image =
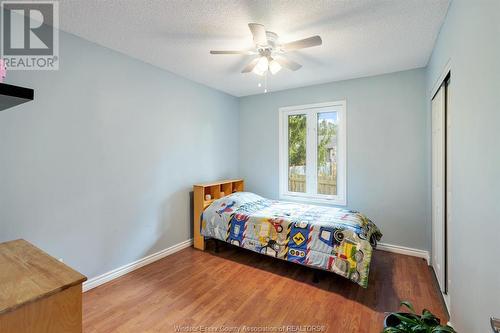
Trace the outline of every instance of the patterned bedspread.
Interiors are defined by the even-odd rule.
[[[234,245],[260,253],[308,266],[334,272],[355,282],[366,288],[368,281],[369,269],[373,248],[382,235],[377,227],[366,217],[358,212],[336,208],[270,200],[248,192],[238,192],[214,201],[203,213],[201,228],[202,235],[224,241]]]

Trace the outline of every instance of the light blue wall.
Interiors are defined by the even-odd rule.
[[[348,207],[364,212],[378,224],[384,234],[382,242],[422,249],[430,249],[430,212],[428,195],[429,179],[428,161],[429,156],[425,95],[425,70],[419,69],[403,72],[313,86],[240,98],[240,154],[239,158],[240,174],[247,182],[249,190],[271,198],[279,198],[278,110],[281,107],[347,99],[347,178]]]
[[[449,184],[451,192],[449,231],[449,257],[450,293],[452,322],[459,332],[469,332],[474,333],[491,332],[489,325],[489,316],[500,316],[500,108],[500,0],[469,1],[456,0],[452,3],[441,31],[427,70],[427,90],[429,94],[444,69],[446,63],[451,60],[450,122],[449,143],[450,152],[449,163]]]
[[[168,72],[65,33],[61,33],[60,71],[9,72],[7,83],[35,88],[35,101],[0,112],[0,242],[21,237],[30,241],[89,276],[93,277],[190,238],[190,193],[193,183],[237,176],[237,160],[238,136],[234,134],[228,144],[228,127],[237,133],[238,119],[238,99],[174,75]]]
[[[450,156],[451,219],[449,225],[451,319],[460,332],[489,332],[488,316],[500,316],[500,253],[498,237],[500,233],[500,149],[500,0],[471,1],[455,0],[451,6],[427,69],[422,69],[302,88],[237,99],[65,33],[61,33],[61,69],[56,72],[8,72],[8,82],[35,88],[35,101],[0,113],[0,241],[23,237],[92,277],[190,238],[189,192],[193,182],[238,176],[245,178],[249,190],[273,198],[278,198],[278,107],[347,99],[348,124],[348,207],[366,212],[384,231],[383,242],[430,250],[430,180],[429,109],[430,91],[449,58],[452,65]],[[233,135],[228,144],[226,128],[232,128]]]

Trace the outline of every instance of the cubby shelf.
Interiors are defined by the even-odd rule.
[[[205,209],[216,200],[233,193],[244,191],[244,181],[241,179],[233,179],[231,180],[226,180],[217,182],[197,184],[193,185],[194,197],[194,247],[200,249],[204,250],[204,239],[200,234],[200,220],[203,210]],[[210,199],[206,200],[208,195]]]
[[[204,200],[204,208],[208,207],[211,203],[213,203],[215,199],[210,199],[212,200]]]
[[[203,198],[205,203],[210,203],[217,199],[219,199],[225,196],[235,192],[242,191],[243,189],[243,180],[226,180],[228,181],[223,181],[219,183],[214,183],[200,184],[194,185],[203,188]],[[206,200],[208,194],[211,198]]]

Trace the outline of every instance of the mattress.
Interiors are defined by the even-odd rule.
[[[373,222],[361,213],[355,211],[331,207],[303,204],[267,199],[250,192],[237,192],[214,201],[202,214],[201,234],[206,237],[216,239],[263,254],[299,264],[332,272],[342,276],[366,288],[368,284],[369,269],[374,247],[383,235]]]

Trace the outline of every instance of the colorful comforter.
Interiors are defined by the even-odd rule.
[[[369,269],[373,248],[382,235],[374,223],[360,213],[353,211],[336,208],[270,200],[248,192],[237,192],[217,200],[207,207],[202,216],[201,232],[203,236],[221,240],[240,247],[271,256],[308,266],[334,272],[367,288]]]

